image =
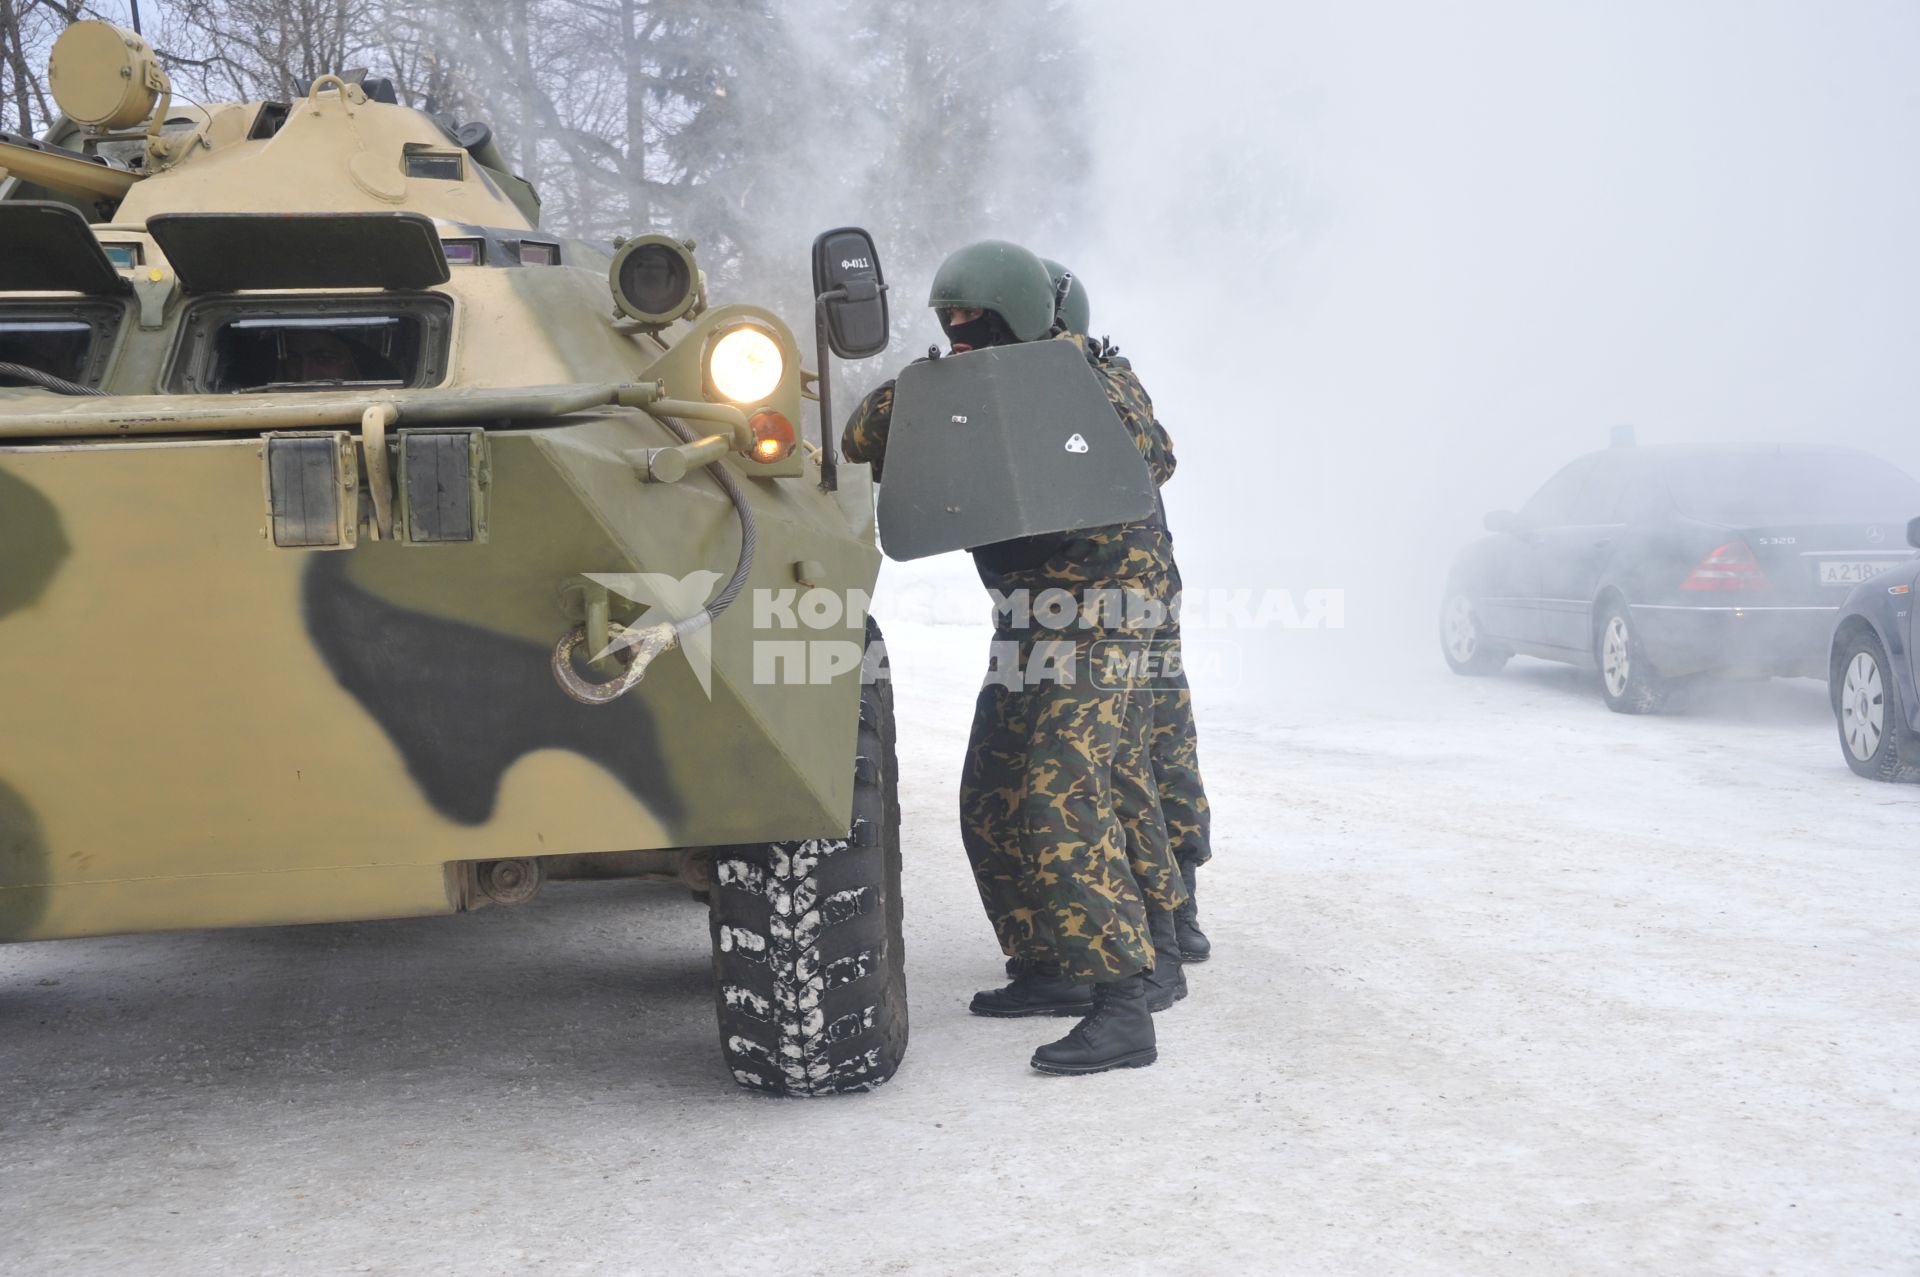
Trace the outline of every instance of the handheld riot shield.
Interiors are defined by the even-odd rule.
[[[1033,535],[1099,527],[1144,518],[1155,509],[1155,489],[1143,459],[1082,351],[1069,342],[1046,340],[956,355],[910,365],[897,381],[878,511],[882,548],[891,559],[906,560]]]

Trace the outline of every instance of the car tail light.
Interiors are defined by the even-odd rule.
[[[1722,544],[1705,556],[1681,585],[1683,590],[1704,591],[1747,591],[1772,589],[1771,583],[1749,546],[1743,540]]]
[[[791,424],[782,414],[769,410],[763,410],[753,415],[750,423],[753,439],[750,455],[757,462],[768,464],[783,460],[793,452],[796,442],[795,432]]]

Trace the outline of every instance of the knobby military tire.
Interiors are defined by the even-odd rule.
[[[882,637],[869,619],[867,674],[861,698],[851,836],[730,848],[716,858],[709,905],[722,1055],[738,1083],[750,1089],[781,1096],[813,1096],[870,1090],[891,1078],[903,1058],[908,1039],[896,754],[891,689]]]

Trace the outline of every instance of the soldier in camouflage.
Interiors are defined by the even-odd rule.
[[[1180,644],[1179,613],[1183,589],[1176,564],[1173,570],[1173,597],[1168,622],[1159,638],[1163,656],[1162,672],[1152,691],[1153,717],[1150,756],[1155,786],[1173,852],[1187,890],[1187,900],[1174,912],[1177,950],[1185,962],[1204,962],[1211,957],[1211,945],[1197,918],[1197,869],[1211,859],[1209,806],[1198,765],[1197,730]]]
[[[1148,912],[1158,960],[1149,977],[1151,1005],[1156,1012],[1187,996],[1183,962],[1207,960],[1211,945],[1198,923],[1195,889],[1197,868],[1210,858],[1208,805],[1197,762],[1197,735],[1180,642],[1179,611],[1182,596],[1178,567],[1171,563],[1167,622],[1155,634],[1156,661],[1149,691],[1152,726],[1149,755],[1138,763],[1127,753],[1116,759],[1115,784],[1116,803],[1132,849],[1149,842],[1149,823],[1163,818],[1189,899],[1169,916]],[[1090,301],[1083,281],[1057,262],[1043,258],[1057,293],[1056,328],[1085,336],[1090,328]],[[1095,343],[1105,364],[1133,386],[1137,401],[1150,405],[1129,364],[1110,343]],[[987,1014],[1008,1001],[1008,997],[983,994],[974,1008]],[[1175,464],[1169,440],[1156,418],[1154,426],[1166,450],[1165,474],[1170,476]],[[1009,958],[1008,975],[1017,979],[1029,968],[1025,959]]]
[[[1134,523],[999,543],[974,550],[980,578],[995,598],[994,664],[979,695],[961,788],[961,830],[983,903],[1005,953],[1024,964],[1012,984],[977,996],[973,1009],[989,1015],[1086,1014],[1067,1037],[1039,1048],[1031,1062],[1043,1072],[1086,1073],[1151,1064],[1156,1056],[1147,977],[1157,962],[1150,913],[1168,917],[1187,895],[1156,801],[1122,814],[1114,777],[1144,774],[1152,729],[1148,697],[1133,690],[1134,664],[1107,661],[1119,644],[1152,638],[1171,587],[1171,547],[1158,514]],[[1041,259],[1014,245],[988,240],[953,253],[936,274],[930,300],[956,353],[1054,336],[1055,294]],[[1103,361],[1101,348],[1081,334],[1057,334],[1084,352],[1157,480],[1170,473],[1171,456],[1137,379]],[[854,412],[844,432],[843,451],[882,474],[893,400],[891,383],[870,394]],[[1048,590],[1072,601],[1069,620],[1057,623],[1032,604]]]
[[[1212,945],[1197,921],[1197,868],[1211,860],[1209,806],[1198,765],[1197,732],[1181,647],[1180,616],[1182,585],[1176,561],[1169,561],[1171,588],[1168,619],[1154,637],[1158,660],[1152,685],[1151,781],[1187,892],[1187,901],[1174,912],[1173,944],[1160,940],[1162,949],[1171,947],[1184,962],[1206,962]],[[1090,298],[1083,280],[1058,262],[1043,258],[1059,298],[1057,320],[1069,333],[1090,333]],[[1100,344],[1107,364],[1139,385],[1129,362],[1104,338]],[[1176,463],[1169,438],[1156,418],[1154,426],[1166,445],[1168,478]],[[1139,785],[1137,777],[1122,786],[1123,799]],[[1136,797],[1130,806],[1137,814],[1145,803]],[[1178,996],[1186,992],[1181,980]]]

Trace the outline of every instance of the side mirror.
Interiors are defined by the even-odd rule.
[[[1920,517],[1916,517],[1907,524],[1907,539],[1910,546],[1920,550]]]
[[[837,486],[836,424],[832,413],[829,350],[845,360],[876,356],[888,346],[890,335],[886,287],[871,236],[863,228],[843,227],[820,234],[813,244],[812,269],[815,298],[817,396],[820,410],[821,488],[832,492]]]
[[[813,249],[813,282],[817,303],[824,311],[826,337],[833,354],[843,359],[863,359],[885,351],[890,339],[887,291],[872,237],[863,229],[848,227],[825,232],[816,239]]]
[[[1486,514],[1483,525],[1487,531],[1499,534],[1516,533],[1521,529],[1522,524],[1518,515],[1509,511],[1496,511]]]

